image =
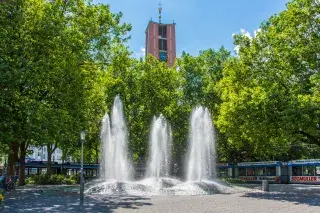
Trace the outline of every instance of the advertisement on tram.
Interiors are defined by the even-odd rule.
[[[246,181],[253,181],[251,182],[258,181],[267,180],[271,182],[278,183],[280,182],[281,170],[281,162],[275,161],[267,161],[265,162],[247,162],[239,163],[237,164],[236,175],[239,179]]]
[[[290,183],[303,183],[316,184],[320,184],[320,159],[307,159],[303,160],[295,160],[288,162]]]

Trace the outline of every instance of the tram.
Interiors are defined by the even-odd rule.
[[[264,162],[245,162],[239,163],[236,165],[235,172],[235,177],[236,177],[242,180],[247,181],[255,182],[265,180],[276,183],[280,183],[281,171],[281,162],[277,161],[268,161]]]
[[[220,177],[226,177],[231,178],[233,175],[233,164],[227,163],[217,163],[216,166],[217,176]]]
[[[289,180],[290,183],[303,183],[316,184],[320,184],[320,159],[310,159],[306,160],[295,160],[288,162],[288,166]]]
[[[293,160],[288,162],[274,161],[252,162],[243,162],[235,164],[227,163],[216,163],[216,170],[218,178],[237,178],[250,183],[255,183],[260,182],[263,180],[267,180],[271,183],[286,183],[293,184],[297,183],[308,184],[320,184],[320,159],[302,159],[298,160]],[[52,172],[59,174],[75,175],[80,173],[80,164],[74,163],[69,163],[61,164],[53,163],[51,166]],[[25,167],[26,175],[46,173],[46,169],[47,167],[46,162],[40,162],[36,163],[26,163]],[[89,179],[99,177],[99,164],[84,164],[84,176]],[[136,168],[136,178],[143,178],[145,173],[145,169],[143,166]],[[18,171],[18,165],[17,167],[17,173]]]
[[[80,164],[72,164],[68,163],[62,164],[54,163],[51,165],[52,173],[55,174],[60,174],[75,175],[80,174],[80,170],[81,166]],[[26,176],[37,174],[43,174],[47,173],[47,167],[46,162],[39,162],[35,163],[26,163],[25,168],[25,172]],[[98,177],[99,173],[99,164],[84,164],[83,166],[84,172],[84,176],[87,177]]]

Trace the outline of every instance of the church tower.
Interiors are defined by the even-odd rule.
[[[158,10],[159,10],[159,22],[157,22],[150,20],[147,27],[146,32],[146,55],[150,54],[157,58],[161,61],[163,61],[167,62],[169,66],[173,66],[175,62],[176,56],[176,51],[175,28],[175,23],[169,24],[163,23],[162,24],[161,19],[162,6],[160,2]]]

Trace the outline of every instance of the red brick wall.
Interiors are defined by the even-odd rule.
[[[147,53],[152,55],[158,58],[159,57],[158,48],[158,24],[153,22],[149,22],[149,25],[146,34],[146,45]]]
[[[175,25],[173,24],[169,24],[171,25],[167,25],[167,37],[168,55],[168,62],[169,66],[172,66],[174,64],[176,57],[176,49],[175,32]]]
[[[171,66],[175,63],[176,57],[176,36],[175,27],[175,23],[173,26],[172,24],[173,32],[172,38],[173,42],[173,45],[172,54],[173,52],[172,57],[172,62]]]
[[[147,54],[151,54],[157,58],[159,58],[159,47],[158,34],[159,24],[154,22],[150,21],[146,32],[146,52]],[[171,66],[174,64],[176,57],[176,51],[175,30],[175,24],[168,24],[167,27],[167,44],[168,52],[167,50],[168,58],[168,65]]]

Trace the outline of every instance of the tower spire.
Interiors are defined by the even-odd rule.
[[[160,0],[159,5],[159,9],[158,7],[159,15],[159,22],[161,25],[161,16],[162,8],[162,4]]]

